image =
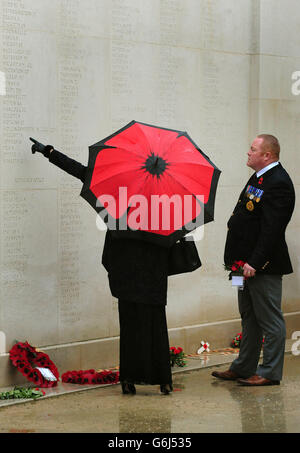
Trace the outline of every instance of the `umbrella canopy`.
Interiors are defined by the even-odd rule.
[[[89,147],[89,159],[85,182],[82,189],[81,194],[100,215],[114,236],[147,240],[168,247],[181,237],[201,225],[214,220],[214,202],[220,171],[192,140],[186,132],[163,128],[143,123],[132,121],[124,127],[108,137]]]

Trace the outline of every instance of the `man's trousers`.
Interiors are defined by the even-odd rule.
[[[281,309],[282,287],[282,275],[267,275],[259,274],[254,277],[246,280],[244,289],[238,292],[239,309],[242,321],[242,336],[239,355],[237,359],[232,362],[230,369],[238,374],[242,377],[247,378],[255,374],[271,380],[281,380],[283,368],[286,332],[285,323]],[[258,366],[262,344],[263,346],[263,360],[262,364]]]

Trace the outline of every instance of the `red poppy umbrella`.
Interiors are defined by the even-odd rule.
[[[143,123],[132,121],[124,127],[108,137],[89,147],[89,159],[85,182],[82,189],[81,194],[101,216],[114,237],[126,237],[146,240],[169,247],[181,237],[202,224],[212,221],[214,217],[214,206],[217,184],[221,172],[200,149],[185,132],[163,128]]]

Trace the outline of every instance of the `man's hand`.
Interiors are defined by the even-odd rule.
[[[246,277],[254,277],[256,272],[256,270],[247,263],[245,263],[243,267],[243,276]]]

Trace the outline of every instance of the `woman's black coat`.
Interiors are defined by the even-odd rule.
[[[167,300],[168,256],[168,249],[145,241],[130,239],[114,239],[108,229],[106,234],[104,248],[102,258],[102,263],[107,271],[111,293],[116,298],[135,302],[151,304],[166,304]],[[49,157],[49,161],[73,176],[84,182],[85,178],[86,167],[80,163],[70,158],[57,150],[53,150]]]

